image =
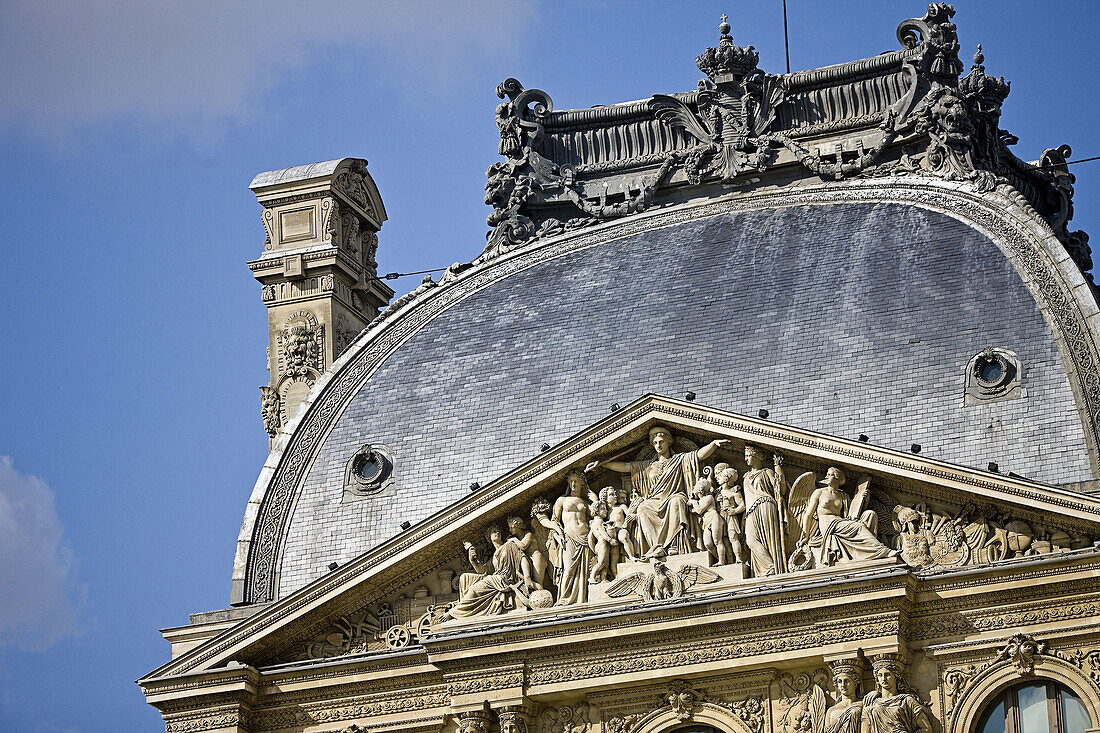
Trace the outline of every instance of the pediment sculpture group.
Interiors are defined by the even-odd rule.
[[[830,467],[820,482],[808,471],[788,485],[781,455],[773,454],[769,466],[766,452],[753,444],[744,445],[745,475],[727,463],[707,464],[717,451],[733,449],[732,441],[719,439],[693,450],[674,452],[674,436],[667,427],[657,425],[648,432],[652,456],[633,461],[597,460],[565,476],[565,494],[552,501],[537,499],[530,509],[530,520],[516,515],[507,519],[507,530],[496,525],[485,532],[492,548],[488,559],[471,543],[464,544],[472,571],[459,577],[460,597],[445,617],[456,618],[501,614],[520,608],[541,608],[589,602],[590,587],[611,582],[604,592],[612,598],[635,593],[648,600],[677,597],[694,584],[717,581],[720,576],[709,568],[740,564],[745,576],[760,577],[898,555],[876,538],[876,513],[867,509],[869,490],[865,483],[851,497],[843,488],[847,480],[841,468]],[[621,486],[607,486],[593,492],[587,477],[601,470],[629,476],[630,492]],[[672,556],[693,554],[704,563],[673,563]],[[620,563],[630,572],[620,574]]]

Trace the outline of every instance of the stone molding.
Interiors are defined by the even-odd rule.
[[[320,446],[351,398],[387,358],[431,320],[470,295],[513,274],[574,251],[642,232],[718,215],[767,208],[846,203],[896,203],[936,211],[963,222],[990,238],[1012,260],[1055,334],[1083,420],[1094,470],[1100,469],[1100,356],[1097,349],[1100,315],[1089,286],[1048,226],[1019,194],[1003,185],[993,192],[977,194],[971,184],[919,177],[834,182],[783,190],[748,193],[651,212],[578,232],[545,239],[464,271],[446,285],[430,288],[379,319],[313,386],[295,420],[284,426],[258,480],[243,521],[234,568],[233,603],[254,603],[274,598],[282,541],[291,506]]]
[[[523,492],[571,466],[588,452],[617,440],[630,440],[633,431],[642,431],[655,417],[694,430],[738,430],[729,434],[780,447],[792,446],[805,453],[820,450],[826,459],[841,448],[856,456],[843,459],[849,466],[876,459],[899,463],[898,474],[917,476],[926,471],[953,477],[959,487],[979,493],[978,483],[1013,491],[991,495],[1003,501],[1018,495],[1044,506],[1058,507],[1061,514],[1093,522],[1100,516],[1100,502],[1068,492],[1047,489],[1008,478],[971,472],[911,456],[848,441],[834,440],[665,398],[647,397],[594,425],[573,440],[531,461],[431,520],[407,532],[256,615],[150,675],[175,674],[239,654],[240,645],[259,638],[265,629],[283,627],[302,610],[325,602],[327,613],[337,613],[363,600],[349,591],[367,575],[372,575],[371,591],[384,595],[412,581],[438,561],[457,552],[454,542],[445,541],[445,536],[462,534],[465,522],[491,511],[502,511],[508,500],[523,496]],[[807,588],[806,581],[771,584],[767,592],[787,593]],[[326,616],[318,616],[305,633],[322,633]],[[734,594],[741,597],[760,594],[760,588]],[[1060,555],[1045,562],[1064,564]],[[280,639],[272,635],[267,643],[280,643]],[[761,442],[760,434],[773,436]],[[583,620],[590,612],[575,615]],[[893,575],[907,571],[892,569]],[[821,578],[819,585],[831,582]]]
[[[1089,714],[1093,728],[1100,728],[1100,642],[1071,645],[1064,642],[1058,648],[1030,634],[1017,632],[992,644],[988,642],[984,659],[960,663],[946,658],[940,665],[940,694],[945,730],[963,733],[973,730],[979,716],[992,696],[1002,689],[1027,679],[1048,679],[1065,685],[1079,697]]]

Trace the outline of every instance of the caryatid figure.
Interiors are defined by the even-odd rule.
[[[901,659],[895,654],[884,654],[875,657],[872,664],[876,689],[864,698],[861,719],[861,733],[933,733],[930,712],[914,693],[904,687]]]
[[[701,475],[701,462],[709,457],[719,448],[730,444],[729,440],[715,440],[695,451],[680,453],[672,453],[673,435],[667,427],[658,424],[649,431],[649,440],[656,454],[656,459],[645,461],[593,461],[585,468],[586,473],[602,467],[621,473],[630,474],[634,488],[641,498],[635,509],[637,522],[644,547],[638,548],[640,552],[648,553],[663,547],[669,554],[686,554],[693,551],[693,538],[688,535],[689,515],[688,493]]]
[[[835,661],[831,664],[833,681],[837,699],[836,703],[825,712],[822,733],[861,733],[863,704],[860,698],[862,678],[865,666],[857,659]]]

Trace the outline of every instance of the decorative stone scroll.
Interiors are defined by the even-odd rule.
[[[811,128],[784,128],[779,122],[789,98],[794,106],[816,103],[798,96],[824,86],[799,74],[771,75],[758,68],[759,56],[752,46],[736,46],[723,15],[718,46],[707,48],[695,61],[705,77],[692,94],[654,95],[643,106],[625,113],[621,134],[635,141],[626,150],[649,145],[633,126],[645,124],[650,135],[659,131],[676,142],[636,158],[557,165],[544,143],[554,107],[548,94],[507,78],[496,90],[504,102],[495,110],[503,160],[488,169],[485,203],[491,205],[489,243],[475,264],[498,256],[526,241],[579,229],[606,220],[644,211],[655,205],[664,186],[749,185],[759,180],[757,175],[778,165],[781,152],[824,180],[891,175],[922,175],[972,183],[978,191],[989,191],[1002,182],[1020,191],[1048,222],[1083,272],[1091,271],[1091,252],[1085,232],[1069,232],[1074,178],[1065,165],[1070,149],[1066,146],[1044,152],[1038,166],[1018,159],[1008,148],[1018,140],[999,126],[1001,107],[1009,92],[1009,82],[986,74],[980,45],[969,75],[959,78],[963,71],[953,5],[932,2],[923,17],[903,20],[896,30],[902,49],[888,61],[865,59],[832,80],[820,103],[854,109],[863,107],[856,87],[870,69],[896,80],[905,89],[891,103],[882,88],[872,95],[874,113],[817,125],[819,132],[835,132],[850,128],[861,131],[821,147],[805,139]],[[583,160],[588,154],[573,149],[599,149],[616,136],[603,128],[601,109],[568,112],[584,130],[586,143],[559,143]],[[581,171],[596,178],[577,180]],[[601,180],[600,170],[615,167]]]
[[[1041,675],[1072,687],[1079,693],[1090,689],[1100,700],[1100,649],[1096,643],[1060,650],[1030,634],[1018,632],[1002,640],[985,661],[949,665],[941,669],[941,685],[945,720],[955,727],[969,725],[984,706],[989,693],[1017,679]],[[1081,698],[1088,702],[1092,696],[1085,694]]]

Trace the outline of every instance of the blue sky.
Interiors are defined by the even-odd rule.
[[[167,660],[168,647],[156,630],[186,623],[188,613],[227,607],[233,549],[246,501],[267,451],[256,388],[265,382],[266,315],[245,262],[261,251],[260,210],[246,184],[259,171],[347,156],[366,157],[391,217],[381,232],[378,258],[382,272],[418,270],[474,258],[484,244],[484,170],[496,159],[495,86],[509,75],[549,92],[558,108],[582,107],[695,88],[695,55],[716,42],[719,14],[729,12],[736,42],[756,45],[765,70],[783,72],[781,2],[377,2],[0,2],[0,307],[5,358],[0,363],[0,617],[0,731],[155,731],[164,727],[132,681]],[[1020,138],[1016,155],[1034,160],[1044,148],[1070,143],[1076,157],[1100,155],[1096,133],[1099,3],[957,2],[959,34],[967,69],[976,43],[983,43],[987,70],[1013,82],[1001,123]],[[792,69],[810,68],[870,56],[896,47],[896,23],[925,11],[923,2],[789,2]],[[1100,162],[1074,166],[1078,179],[1075,226],[1100,236]],[[399,295],[419,283],[409,278],[395,282]]]

